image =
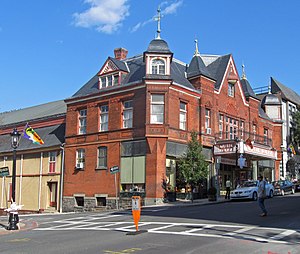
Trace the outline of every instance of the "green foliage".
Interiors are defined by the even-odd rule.
[[[198,184],[201,179],[205,179],[207,177],[208,173],[208,162],[205,161],[205,157],[202,153],[202,145],[197,138],[199,136],[198,135],[194,130],[191,134],[191,139],[188,143],[188,146],[187,151],[182,158],[178,161],[179,177],[187,184],[191,184],[189,185],[194,186]]]
[[[293,121],[295,126],[294,135],[294,140],[297,145],[299,145],[300,143],[300,111],[295,111],[297,112],[293,113]]]

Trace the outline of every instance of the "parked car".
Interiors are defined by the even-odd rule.
[[[294,186],[295,192],[300,192],[300,179],[298,179],[298,180],[294,182]]]
[[[274,195],[280,195],[284,196],[286,194],[294,194],[295,192],[295,187],[293,183],[287,180],[280,180],[278,181],[273,181],[272,183],[274,187]]]
[[[253,181],[246,181],[241,185],[231,192],[230,197],[231,200],[242,199],[248,199],[257,200],[258,196],[258,185],[259,181],[255,181],[257,180]],[[267,197],[272,198],[274,193],[274,187],[272,184],[268,183],[266,183],[266,189]]]

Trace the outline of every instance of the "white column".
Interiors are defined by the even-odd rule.
[[[41,152],[40,159],[40,165],[39,180],[39,186],[38,201],[38,207],[39,211],[41,207],[41,200],[42,184],[42,171],[43,167],[42,169],[43,161],[43,152]]]
[[[24,155],[22,153],[20,163],[20,172],[19,187],[19,204],[23,203],[22,202],[22,188],[23,168]]]

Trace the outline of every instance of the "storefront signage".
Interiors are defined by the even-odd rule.
[[[218,155],[231,153],[236,152],[236,147],[235,143],[225,143],[223,144],[216,144],[214,147],[214,155]]]
[[[264,158],[268,158],[273,159],[275,160],[277,157],[277,151],[275,150],[269,150],[264,148],[253,146],[253,148],[249,148],[251,147],[245,145],[244,148],[244,152],[247,154],[257,155]]]

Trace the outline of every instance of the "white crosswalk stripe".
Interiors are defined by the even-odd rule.
[[[163,234],[202,237],[207,237],[231,239],[240,239],[271,243],[295,243],[300,244],[300,231],[293,230],[289,230],[281,228],[261,227],[245,225],[227,224],[203,224],[183,223],[165,222],[141,221],[139,224],[139,230],[146,230],[148,233]],[[133,232],[136,230],[133,221],[128,221],[128,217],[124,217],[124,221],[120,221],[122,215],[106,215],[104,216],[92,216],[72,218],[54,221],[53,220],[49,226],[49,223],[41,224],[40,227],[35,229],[40,231],[63,230],[63,231],[84,230],[113,231]]]

